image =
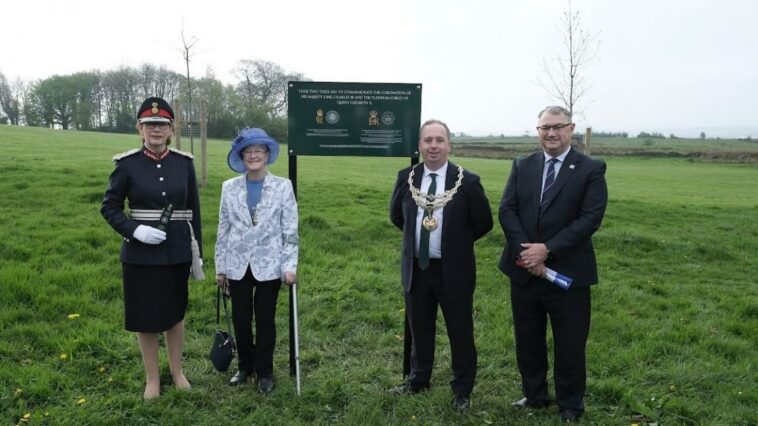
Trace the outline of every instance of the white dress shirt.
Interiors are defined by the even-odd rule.
[[[438,225],[436,229],[430,232],[429,247],[429,255],[430,259],[440,259],[442,255],[441,250],[441,238],[443,222],[443,208],[438,208],[433,211],[433,216],[437,221]],[[436,185],[435,195],[441,195],[445,190],[445,185],[448,163],[447,161],[444,165],[437,170],[433,171],[428,169],[424,163],[424,173],[421,182],[420,190],[424,193],[427,193],[432,180],[429,174],[434,173],[437,175],[435,179]],[[422,221],[426,211],[425,208],[418,207],[417,210],[415,240],[415,253],[418,255],[419,244],[420,240],[420,234],[422,227]]]

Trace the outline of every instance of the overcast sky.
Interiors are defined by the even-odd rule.
[[[543,58],[554,57],[564,47],[558,25],[567,4],[565,0],[387,0],[372,2],[349,0],[315,1],[230,1],[166,0],[150,2],[86,0],[25,0],[0,3],[0,69],[10,81],[19,78],[25,81],[92,69],[109,70],[123,65],[137,67],[146,61],[184,74],[181,33],[198,38],[190,72],[200,78],[210,69],[224,83],[234,83],[230,71],[240,59],[265,59],[318,81],[423,83],[422,119],[434,117],[449,122],[452,131],[478,135],[535,133],[536,113],[545,105],[555,103],[540,84]],[[575,118],[580,128],[591,125],[595,131],[656,131],[694,137],[703,130],[714,136],[758,136],[755,101],[758,97],[758,0],[574,0],[573,9],[580,12],[583,29],[599,33],[599,56],[585,71],[592,85],[581,117]]]

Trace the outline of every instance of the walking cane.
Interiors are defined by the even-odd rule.
[[[297,393],[300,397],[301,393],[300,366],[299,342],[298,331],[297,287],[297,283],[293,283],[290,288],[291,316],[291,332],[294,339],[289,342],[294,345],[294,359],[295,365],[296,387]]]
[[[290,329],[289,344],[290,350],[289,357],[290,375],[295,374],[296,380],[297,393],[300,397],[301,392],[300,379],[299,350],[298,325],[297,312],[297,298],[296,294],[297,290],[297,283],[293,283],[290,287],[289,308]],[[297,199],[297,155],[293,155],[290,150],[288,167],[289,171],[288,175],[291,182],[294,195]]]

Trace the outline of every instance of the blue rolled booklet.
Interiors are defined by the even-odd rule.
[[[559,273],[549,268],[546,268],[546,274],[545,279],[563,289],[568,291],[573,281],[573,279],[569,277]]]
[[[565,275],[559,273],[551,269],[546,267],[545,269],[546,274],[545,279],[561,288],[562,289],[568,291],[573,281],[573,279]],[[516,265],[523,268],[526,268],[526,263],[520,258],[516,260]]]

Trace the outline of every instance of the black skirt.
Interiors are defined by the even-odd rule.
[[[123,279],[125,323],[125,330],[136,332],[150,332],[154,333],[166,331],[184,319],[185,312],[188,304],[188,281],[190,270],[190,263],[186,263],[174,265],[140,265],[123,263]]]

